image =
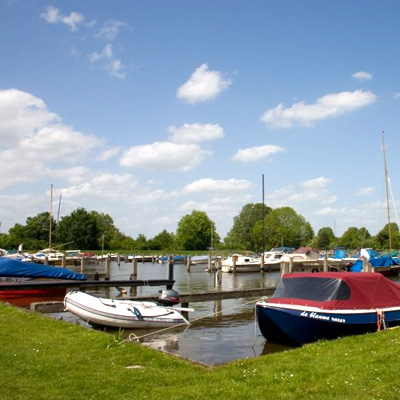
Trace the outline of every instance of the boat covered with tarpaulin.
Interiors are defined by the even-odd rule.
[[[377,331],[384,328],[400,325],[400,285],[388,279],[381,274],[364,272],[360,273],[346,272],[323,272],[321,273],[300,273],[284,275],[273,296],[269,299],[264,299],[256,303],[256,310],[257,320],[262,334],[268,341],[292,345],[300,345],[322,339],[334,339],[339,337]]]

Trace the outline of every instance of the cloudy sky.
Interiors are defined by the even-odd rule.
[[[215,221],[218,233],[224,238],[244,204],[262,202],[262,174],[265,182],[265,203],[271,207],[290,206],[309,221],[316,232],[322,227],[330,226],[339,237],[349,226],[366,227],[375,235],[386,223],[384,170],[381,131],[385,131],[386,154],[392,201],[392,219],[396,221],[395,199],[400,199],[400,51],[400,2],[396,0],[283,1],[263,0],[230,0],[208,1],[192,0],[48,1],[2,0],[0,4],[0,210],[1,232],[5,232],[16,223],[25,224],[26,218],[50,210],[50,188],[53,184],[53,212],[56,216],[61,197],[60,218],[79,207],[109,214],[121,231],[134,237],[144,233],[149,239],[164,229],[175,233],[179,219],[194,209],[204,211]]]

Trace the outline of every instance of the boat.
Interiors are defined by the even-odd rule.
[[[30,262],[24,262],[7,258],[0,257],[0,301],[29,297],[41,297],[64,296],[66,292],[66,288],[34,288],[18,290],[14,289],[1,290],[1,285],[10,284],[41,282],[40,283],[69,281],[70,280],[77,281],[87,280],[86,276],[68,269],[42,265]]]
[[[272,249],[263,253],[264,259],[264,269],[267,271],[279,271],[280,269],[281,264],[282,260],[282,257],[288,254],[291,254],[295,249],[293,248],[285,247],[281,247]],[[285,257],[284,260],[286,259]]]
[[[260,271],[260,262],[261,264],[260,258],[256,257],[249,256],[245,256],[240,254],[233,254],[233,255],[221,261],[221,268],[222,272],[229,272],[227,273],[236,272],[255,272]]]
[[[285,262],[289,263],[293,262],[293,271],[300,270],[307,268],[312,268],[313,271],[318,271],[320,264],[320,254],[316,251],[309,247],[301,247],[291,252],[293,253],[286,254],[281,257],[281,262]]]
[[[261,332],[266,339],[271,342],[293,346],[297,346],[323,339],[334,339],[345,336],[362,334],[377,331],[381,329],[400,325],[400,285],[377,273],[331,272],[305,273],[285,274],[272,297],[268,299],[259,300],[256,304],[256,314],[259,327]]]
[[[192,311],[192,309],[180,308],[159,304],[154,302],[130,300],[126,299],[117,299],[101,298],[81,291],[73,290],[66,294],[64,301],[65,310],[70,312],[76,315],[91,325],[100,327],[132,329],[151,328],[164,328],[176,325],[189,325],[189,321],[178,311]]]
[[[33,262],[37,263],[53,265],[62,265],[63,259],[65,258],[65,254],[54,249],[50,248],[46,248],[46,249],[41,250],[33,255]]]

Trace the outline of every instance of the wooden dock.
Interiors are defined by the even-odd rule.
[[[228,299],[249,298],[253,297],[258,298],[265,296],[271,296],[277,287],[273,286],[271,287],[226,291],[217,290],[209,292],[199,293],[195,293],[179,294],[179,303],[184,307],[188,307],[191,303],[211,301],[219,301]],[[51,301],[49,302],[40,302],[32,303],[30,309],[35,312],[46,313],[53,313],[62,312],[64,309],[64,305],[62,301]],[[141,301],[157,301],[159,296],[148,296],[134,297],[122,295],[117,299],[125,299]]]

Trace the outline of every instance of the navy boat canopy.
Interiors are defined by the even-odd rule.
[[[16,260],[0,257],[0,276],[7,277],[15,277],[38,278],[48,278],[72,280],[85,280],[87,279],[86,275],[75,272],[66,268],[54,267],[28,262],[24,262]]]

